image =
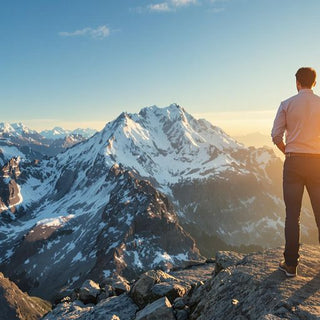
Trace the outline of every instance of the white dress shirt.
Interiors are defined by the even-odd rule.
[[[320,154],[320,97],[313,93],[312,89],[301,89],[298,94],[286,100],[281,103],[276,116],[274,122],[271,134],[273,142],[277,144],[281,142],[285,132],[285,152]]]

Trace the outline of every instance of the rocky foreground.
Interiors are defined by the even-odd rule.
[[[130,283],[120,276],[107,278],[99,285],[89,280],[84,283],[81,288],[72,292],[68,297],[64,297],[56,306],[53,311],[45,316],[43,320],[65,319],[96,320],[127,320],[131,319],[140,320],[182,320],[247,319],[269,320],[286,319],[298,320],[303,319],[320,319],[320,247],[303,245],[301,249],[301,261],[296,278],[287,278],[277,267],[279,261],[282,257],[283,248],[279,248],[247,255],[230,252],[218,252],[215,260],[198,265],[168,273],[158,270],[152,270],[141,275],[137,281]]]

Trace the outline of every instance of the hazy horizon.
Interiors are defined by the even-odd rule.
[[[185,107],[185,110],[197,119],[203,118],[209,121],[214,125],[219,127],[231,136],[242,136],[258,132],[264,135],[269,135],[274,115],[274,110],[253,111],[249,110],[233,112],[220,112],[198,113],[190,113]],[[80,128],[90,128],[98,131],[102,130],[107,123],[113,120],[122,112],[127,110],[119,110],[119,113],[112,118],[110,118],[105,121],[102,120],[98,121],[68,121],[60,119],[12,119],[8,121],[2,121],[0,122],[15,123],[22,123],[31,129],[38,131],[49,130],[55,127],[60,127],[68,130],[72,130]],[[138,113],[142,107],[134,112],[129,113]]]
[[[198,119],[203,118],[209,121],[214,125],[219,127],[230,136],[246,146],[263,147],[267,147],[272,148],[279,157],[282,158],[282,154],[273,144],[268,130],[263,130],[263,124],[268,129],[269,123],[274,113],[270,111],[258,112],[247,111],[245,112],[233,113],[231,118],[230,116],[231,112],[226,112],[203,114],[194,114],[193,116]],[[39,132],[47,130],[51,130],[56,127],[60,127],[66,130],[85,129],[93,129],[100,131],[105,127],[108,122],[113,120],[117,117],[106,122],[101,121],[99,122],[80,122],[74,121],[72,126],[70,126],[70,122],[65,122],[57,120],[51,120],[49,121],[45,119],[41,120],[38,119],[33,121],[11,121],[8,123],[22,123],[30,129],[35,130]],[[247,130],[243,130],[242,127],[243,122],[242,117],[245,117],[249,121],[255,123],[256,126],[251,126],[247,125]]]

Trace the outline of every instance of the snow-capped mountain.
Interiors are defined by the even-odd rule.
[[[18,148],[22,153],[33,151],[36,155],[37,159],[41,159],[45,156],[54,156],[58,153],[76,144],[85,140],[93,135],[96,131],[92,129],[83,129],[79,128],[72,131],[57,127],[51,130],[43,131],[39,133],[26,127],[23,123],[0,123],[0,142],[2,146],[6,146]],[[25,150],[21,150],[22,147]]]
[[[29,190],[19,192],[20,199],[27,200],[27,209],[22,217],[1,226],[1,236],[6,239],[1,243],[2,271],[16,281],[22,289],[47,298],[52,298],[52,294],[60,290],[79,285],[88,277],[100,280],[114,273],[122,274],[131,279],[143,271],[155,267],[169,268],[173,265],[178,266],[186,261],[202,259],[193,239],[185,233],[177,221],[177,217],[166,197],[154,189],[149,182],[137,180],[132,174],[116,165],[109,169],[98,162],[88,172],[76,176],[70,171],[60,171],[60,177],[54,173],[54,168],[50,168],[36,180],[33,175],[27,178]],[[34,203],[29,197],[33,195],[32,191],[36,192],[41,200]],[[95,170],[100,171],[101,177],[90,176]],[[47,176],[51,176],[44,185],[38,182]],[[76,186],[79,182],[83,186]],[[16,234],[12,234],[13,229]]]
[[[74,134],[72,133],[62,138],[47,140],[49,144],[49,148],[50,152],[46,153],[50,156],[54,156],[70,147],[71,147],[77,144],[86,140],[87,140],[85,137],[79,134]]]
[[[8,141],[15,144],[22,145],[33,144],[37,145],[42,144],[44,139],[39,133],[34,130],[32,130],[25,126],[24,124],[20,123],[12,123],[12,124],[0,122],[0,140],[3,141]]]
[[[54,127],[53,129],[49,130],[44,130],[40,132],[41,135],[47,139],[58,139],[63,138],[70,134],[71,132],[71,130],[67,130],[61,127]]]
[[[18,136],[30,134],[37,134],[37,132],[28,128],[22,123],[12,123],[12,124],[1,122],[0,125],[0,135],[5,134],[13,135],[14,136]]]
[[[78,128],[74,130],[71,133],[75,135],[80,135],[88,139],[89,138],[94,135],[97,131],[97,130],[90,128]]]
[[[53,140],[58,139],[63,139],[68,136],[73,135],[80,135],[85,138],[89,138],[94,135],[97,131],[93,129],[89,128],[78,128],[74,130],[71,130],[65,129],[61,127],[54,127],[53,129],[49,130],[44,130],[40,132],[41,135],[47,139]]]
[[[115,272],[133,276],[141,271],[160,265],[168,267],[188,260],[201,258],[193,241],[183,229],[187,230],[197,241],[203,253],[211,255],[213,250],[228,245],[252,245],[269,246],[282,244],[284,213],[281,197],[281,162],[271,150],[263,148],[258,149],[245,147],[205,120],[196,120],[179,105],[172,105],[166,108],[151,107],[142,109],[138,114],[123,113],[88,140],[79,143],[50,159],[44,159],[39,162],[29,162],[22,159],[11,165],[16,169],[2,176],[4,187],[14,183],[18,186],[2,200],[2,212],[0,216],[0,257],[6,275],[21,282],[20,287],[25,290],[37,286],[32,293],[47,292],[74,285],[88,276],[103,277]],[[304,224],[303,233],[310,232],[313,219],[310,214]],[[10,203],[13,196],[16,201]]]

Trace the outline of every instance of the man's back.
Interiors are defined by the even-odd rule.
[[[272,135],[275,140],[279,137],[283,138],[283,134],[286,130],[286,146],[285,150],[287,154],[288,152],[303,153],[313,153],[320,154],[320,97],[313,93],[312,89],[301,89],[298,94],[282,102],[281,104],[275,120]]]
[[[317,225],[319,232],[319,243],[320,241],[320,97],[314,94],[312,89],[316,84],[316,74],[315,70],[309,67],[303,67],[298,70],[296,74],[296,86],[298,94],[286,100],[281,103],[277,113],[272,131],[272,137],[273,141],[277,146],[286,156],[284,164],[283,177],[283,193],[286,211],[285,230],[285,240],[284,261],[279,262],[279,269],[285,272],[287,276],[293,277],[297,275],[297,267],[299,263],[300,215],[303,194],[305,186],[309,194]],[[283,137],[284,132],[286,132],[286,141],[284,144]]]

